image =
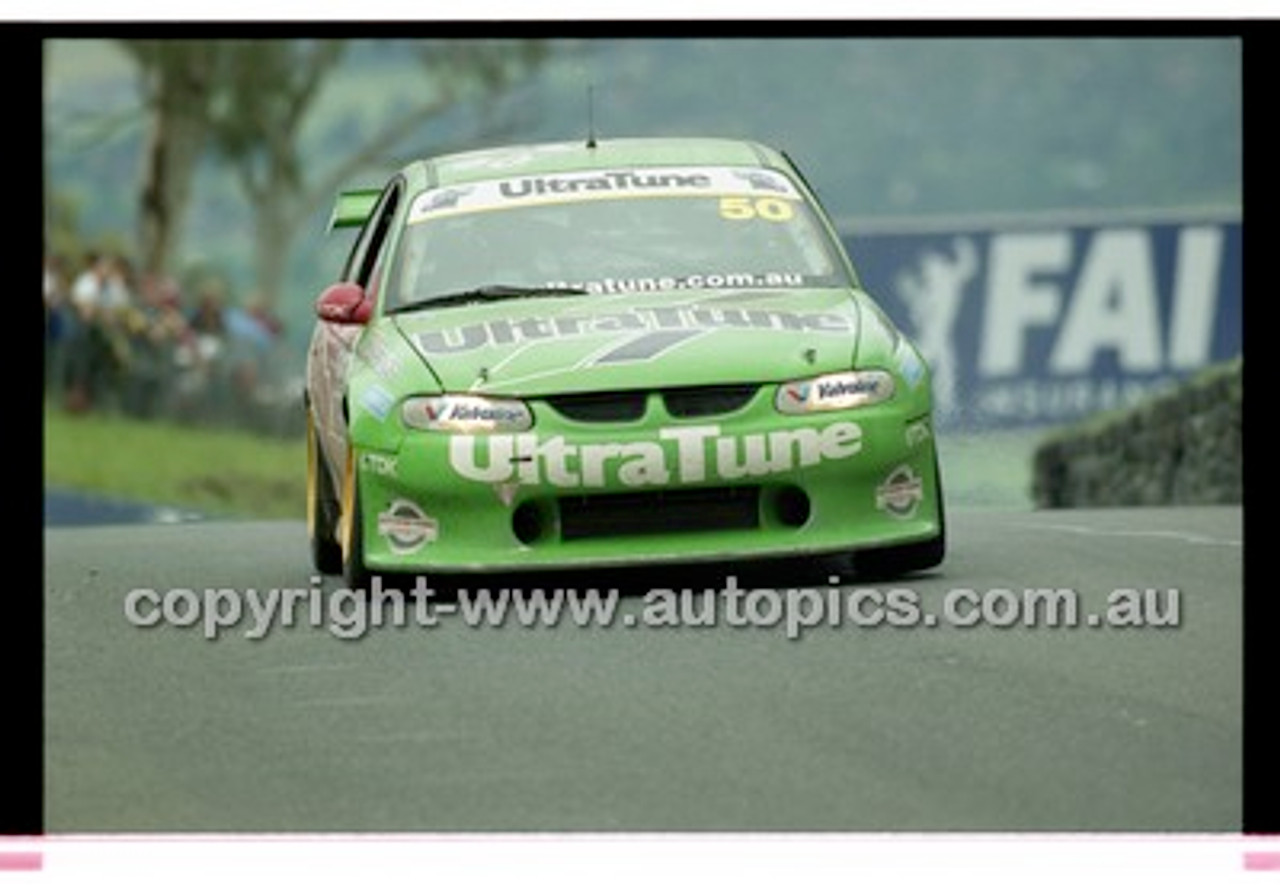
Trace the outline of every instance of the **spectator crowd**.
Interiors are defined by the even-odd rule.
[[[58,255],[46,255],[44,267],[45,358],[45,397],[71,412],[106,411],[144,419],[167,419],[184,423],[241,427],[268,433],[292,433],[301,397],[296,366],[291,368],[280,320],[260,300],[248,299],[242,304],[230,303],[225,284],[215,276],[198,283],[187,294],[171,279],[136,273],[128,260],[119,254],[91,252],[77,266]]]

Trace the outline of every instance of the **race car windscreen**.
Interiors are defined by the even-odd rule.
[[[390,287],[388,309],[493,286],[581,290],[590,294],[696,289],[796,288],[849,286],[851,282],[834,244],[799,191],[787,177],[769,170],[713,167],[684,167],[583,172],[508,178],[428,191],[417,196],[410,209]]]

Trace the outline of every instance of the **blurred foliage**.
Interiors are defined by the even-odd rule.
[[[271,305],[278,301],[295,240],[311,214],[329,209],[333,196],[348,180],[396,150],[422,128],[466,101],[488,103],[547,58],[544,45],[538,41],[416,41],[405,44],[415,67],[403,75],[420,86],[416,98],[377,125],[350,132],[342,145],[323,153],[309,150],[302,133],[311,117],[323,111],[318,102],[328,81],[337,74],[349,46],[347,40],[259,40],[217,42],[225,69],[209,117],[213,150],[231,166],[249,212],[253,233],[253,278],[256,291]]]
[[[795,155],[837,214],[867,215],[1239,203],[1242,172],[1241,47],[1231,39],[933,39],[624,41],[611,48],[608,75],[600,87],[602,125],[618,135],[636,132],[720,132],[772,141]]]
[[[50,195],[49,203],[45,209],[45,247],[48,252],[66,257],[77,265],[86,248],[82,240],[80,218],[80,201],[66,192],[55,192]]]

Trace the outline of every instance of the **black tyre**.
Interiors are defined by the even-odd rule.
[[[346,587],[353,590],[370,591],[372,574],[365,566],[363,554],[363,514],[357,474],[349,452],[344,478],[341,526],[341,536],[343,540],[341,547],[342,566],[341,571]]]
[[[337,537],[339,505],[318,439],[312,415],[308,409],[306,427],[307,454],[306,503],[307,530],[313,567],[322,575],[336,575],[342,571],[342,549]]]

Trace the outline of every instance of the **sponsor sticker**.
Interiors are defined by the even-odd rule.
[[[914,349],[908,346],[904,346],[901,351],[899,366],[899,371],[909,388],[914,389],[919,383],[924,374],[925,365]]]
[[[780,411],[787,414],[801,414],[813,411],[847,409],[879,402],[892,397],[894,390],[893,378],[889,373],[877,370],[865,370],[828,375],[817,378],[786,383],[780,387],[774,403]]]
[[[875,491],[876,507],[894,517],[902,519],[908,519],[914,516],[923,497],[923,481],[908,465],[902,465],[895,469]]]
[[[375,384],[365,388],[360,397],[360,403],[363,408],[380,420],[385,420],[389,414],[395,402],[395,396],[385,388]]]
[[[516,400],[504,400],[466,395],[443,395],[407,399],[402,409],[402,418],[407,425],[421,429],[461,432],[491,430],[525,430],[532,424],[532,415],[525,404]]]
[[[905,429],[904,436],[905,445],[909,448],[914,448],[928,441],[932,435],[929,419],[923,418],[908,424]]]
[[[416,503],[406,499],[398,499],[391,502],[387,509],[378,515],[378,533],[385,538],[393,552],[403,555],[411,554],[421,549],[426,543],[436,541],[438,537],[438,522],[433,518],[428,516]]]
[[[363,452],[360,457],[360,464],[362,468],[382,477],[393,477],[397,474],[398,461],[395,456],[373,452]]]
[[[747,171],[725,167],[658,167],[639,169],[609,169],[517,176],[473,183],[467,187],[424,192],[410,210],[409,224],[447,215],[525,204],[645,197],[681,197],[693,195],[750,195],[764,193],[798,201],[800,196],[793,183],[782,173],[763,169]]]
[[[419,332],[413,339],[419,350],[429,358],[440,354],[463,353],[481,348],[565,339],[609,333],[679,332],[733,330],[754,331],[789,331],[822,335],[846,335],[854,329],[850,316],[839,312],[799,312],[780,309],[750,308],[653,306],[632,308],[587,316],[569,315],[512,319],[503,318],[459,326]]]
[[[571,443],[562,434],[548,437],[532,432],[514,434],[456,435],[450,438],[449,465],[460,477],[500,488],[501,484],[548,485],[561,488],[602,487],[609,485],[640,487],[704,482],[708,479],[731,480],[785,473],[855,456],[862,448],[862,427],[855,422],[841,421],[820,428],[806,427],[740,435],[722,434],[719,424],[662,428],[655,439],[618,443]]]

